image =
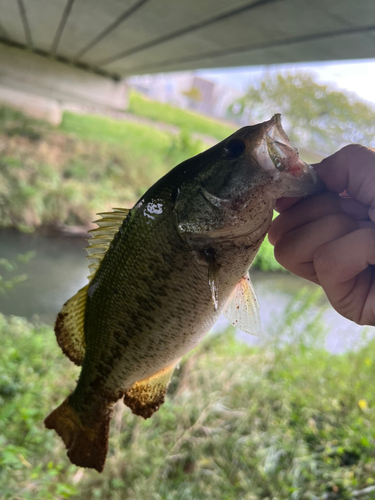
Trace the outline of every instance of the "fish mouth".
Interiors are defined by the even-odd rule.
[[[303,161],[299,156],[298,149],[292,146],[288,137],[282,127],[280,114],[276,114],[268,121],[263,123],[263,131],[260,142],[253,152],[258,162],[273,178],[276,191],[279,191],[277,197],[284,197],[305,196],[318,193],[324,190],[324,185],[316,173],[312,166]]]
[[[271,118],[269,125],[266,129],[265,139],[269,156],[274,166],[280,171],[297,171],[297,166],[299,162],[304,163],[299,157],[298,149],[292,147],[290,141],[281,124],[281,114],[276,114]]]

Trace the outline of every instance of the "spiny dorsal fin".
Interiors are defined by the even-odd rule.
[[[153,413],[157,411],[164,402],[166,393],[175,367],[179,360],[146,379],[137,382],[125,392],[124,399],[124,403],[131,409],[133,413],[146,419],[151,417]]]
[[[116,233],[131,210],[123,208],[114,208],[112,212],[97,213],[101,216],[101,219],[94,221],[99,227],[90,231],[92,237],[88,241],[89,245],[86,249],[88,255],[90,274],[88,278],[91,281],[95,274]]]
[[[257,336],[261,335],[261,325],[259,313],[259,303],[248,274],[245,275],[238,283],[232,293],[223,311],[224,316],[237,328],[247,333]]]
[[[65,355],[79,367],[84,359],[86,345],[84,335],[84,323],[88,284],[80,290],[70,299],[66,302],[57,317],[55,325],[55,332],[58,343]]]

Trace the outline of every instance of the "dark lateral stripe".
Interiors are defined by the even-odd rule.
[[[118,26],[127,19],[135,12],[149,0],[140,0],[122,14],[112,23],[100,33],[95,37],[74,56],[73,60],[79,60],[86,53],[92,48],[96,45],[105,37],[114,30]]]
[[[166,67],[175,65],[181,63],[191,62],[194,63],[208,59],[218,58],[219,57],[238,54],[242,52],[249,52],[257,50],[268,49],[285,46],[297,43],[300,43],[351,34],[357,34],[369,32],[375,30],[375,25],[365,27],[339,30],[310,35],[306,35],[267,43],[263,43],[247,46],[236,47],[227,50],[215,51],[184,57],[179,57],[148,65],[130,68],[126,72],[127,75],[133,75],[148,71],[151,69],[156,73],[159,68],[161,73]],[[282,61],[283,63],[287,63],[287,61]]]
[[[53,41],[50,50],[52,55],[55,55],[57,51],[61,38],[63,32],[74,2],[74,0],[67,0],[67,2],[64,10],[58,27]]]
[[[260,7],[266,4],[273,3],[279,1],[286,1],[284,0],[259,0],[219,15],[201,22],[186,27],[152,40],[128,50],[119,53],[97,63],[98,66],[103,66],[116,60],[124,58],[136,53],[158,45],[165,42],[184,35],[220,21],[240,14],[246,11]]]
[[[26,44],[32,49],[33,45],[31,33],[27,17],[25,6],[23,2],[23,0],[18,0],[18,5],[21,18],[25,34]]]

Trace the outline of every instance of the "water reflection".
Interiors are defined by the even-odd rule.
[[[28,264],[24,265],[18,264],[18,272],[28,274],[28,279],[11,290],[4,296],[0,295],[0,311],[5,314],[19,315],[31,319],[36,315],[44,322],[52,324],[63,303],[79,289],[87,283],[87,277],[89,272],[85,249],[86,243],[84,239],[58,235],[54,236],[22,234],[16,231],[0,231],[0,256],[13,261],[17,255],[32,251],[36,252],[35,258]],[[6,273],[1,270],[1,274],[6,278]]]
[[[18,274],[27,273],[28,279],[0,297],[0,311],[5,314],[23,316],[29,319],[37,318],[48,324],[52,324],[63,303],[87,283],[88,265],[84,248],[87,244],[83,238],[59,235],[23,234],[12,230],[2,230],[0,234],[0,258],[14,260],[18,254],[35,251],[37,256],[28,264],[18,264]],[[262,273],[253,269],[251,276],[261,305],[260,313],[263,329],[268,331],[280,315],[284,314],[286,305],[301,288],[306,286],[313,293],[317,286],[287,273]],[[326,339],[326,347],[329,351],[338,352],[358,346],[363,337],[364,329],[343,318],[329,306],[323,315],[324,322],[329,332]],[[239,338],[256,345],[260,340],[239,331]],[[223,329],[229,324],[223,316],[215,327],[216,332]],[[370,336],[374,334],[375,328],[367,328]],[[6,272],[1,268],[1,274],[6,278]]]

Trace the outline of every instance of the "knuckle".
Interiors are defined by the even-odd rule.
[[[274,256],[278,263],[289,270],[290,270],[290,265],[292,252],[289,244],[288,243],[288,239],[285,237],[280,237],[277,241],[274,248]]]
[[[318,276],[323,274],[328,275],[333,272],[337,265],[337,259],[335,253],[332,251],[330,243],[327,243],[320,246],[315,252],[313,258],[314,266],[316,270]]]

